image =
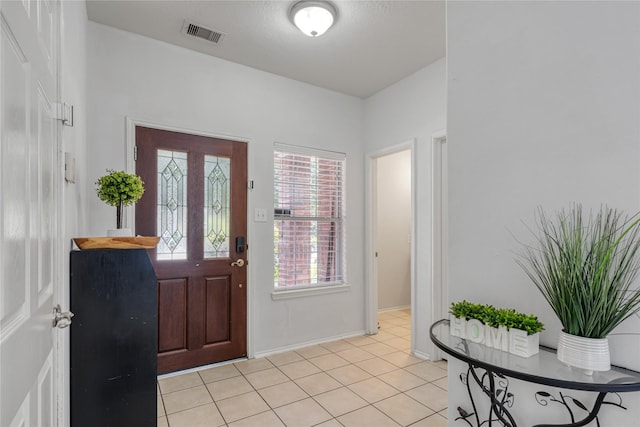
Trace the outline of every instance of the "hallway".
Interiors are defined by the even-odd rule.
[[[446,361],[433,363],[410,356],[410,315],[408,309],[379,313],[380,331],[376,336],[360,336],[303,348],[263,358],[241,361],[199,371],[159,379],[158,400],[158,427],[280,426],[295,427],[319,426],[326,427],[368,427],[397,426],[434,427],[446,426],[447,398],[447,378]]]

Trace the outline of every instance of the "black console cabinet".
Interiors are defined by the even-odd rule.
[[[156,386],[157,366],[157,280],[146,249],[98,249],[71,252],[70,306],[74,316],[70,331],[71,355],[71,427],[155,427],[157,420],[157,390]]]

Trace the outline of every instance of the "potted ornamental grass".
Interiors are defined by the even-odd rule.
[[[605,371],[611,368],[607,336],[621,323],[640,311],[640,290],[634,283],[640,268],[640,215],[626,216],[614,209],[601,207],[599,211],[583,214],[582,206],[577,204],[550,216],[539,207],[536,216],[537,229],[531,229],[535,236],[534,243],[524,245],[517,261],[557,315],[563,327],[558,342],[558,359],[569,365],[585,369],[588,374],[594,371]]]
[[[108,205],[116,207],[116,222],[117,230],[107,230],[107,236],[132,236],[131,230],[122,228],[122,219],[123,207],[132,205],[138,201],[142,196],[144,192],[144,184],[141,178],[135,174],[131,174],[121,171],[107,170],[108,174],[101,177],[95,182],[97,186],[96,190],[98,197]]]

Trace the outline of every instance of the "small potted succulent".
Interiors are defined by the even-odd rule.
[[[96,190],[98,197],[108,205],[116,207],[116,222],[117,230],[107,230],[107,236],[132,236],[131,229],[122,229],[122,217],[123,207],[132,205],[138,201],[142,196],[144,192],[144,184],[141,178],[135,174],[129,174],[123,171],[107,170],[108,174],[101,177],[95,182],[97,186]]]

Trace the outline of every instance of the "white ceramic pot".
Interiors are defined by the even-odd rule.
[[[588,338],[572,335],[561,331],[560,333],[557,352],[557,356],[560,361],[570,366],[584,369],[589,375],[596,371],[606,371],[610,369],[610,358],[609,347],[607,338],[601,339]]]
[[[132,230],[128,228],[122,228],[118,229],[108,229],[107,232],[107,237],[129,237],[133,236]]]

